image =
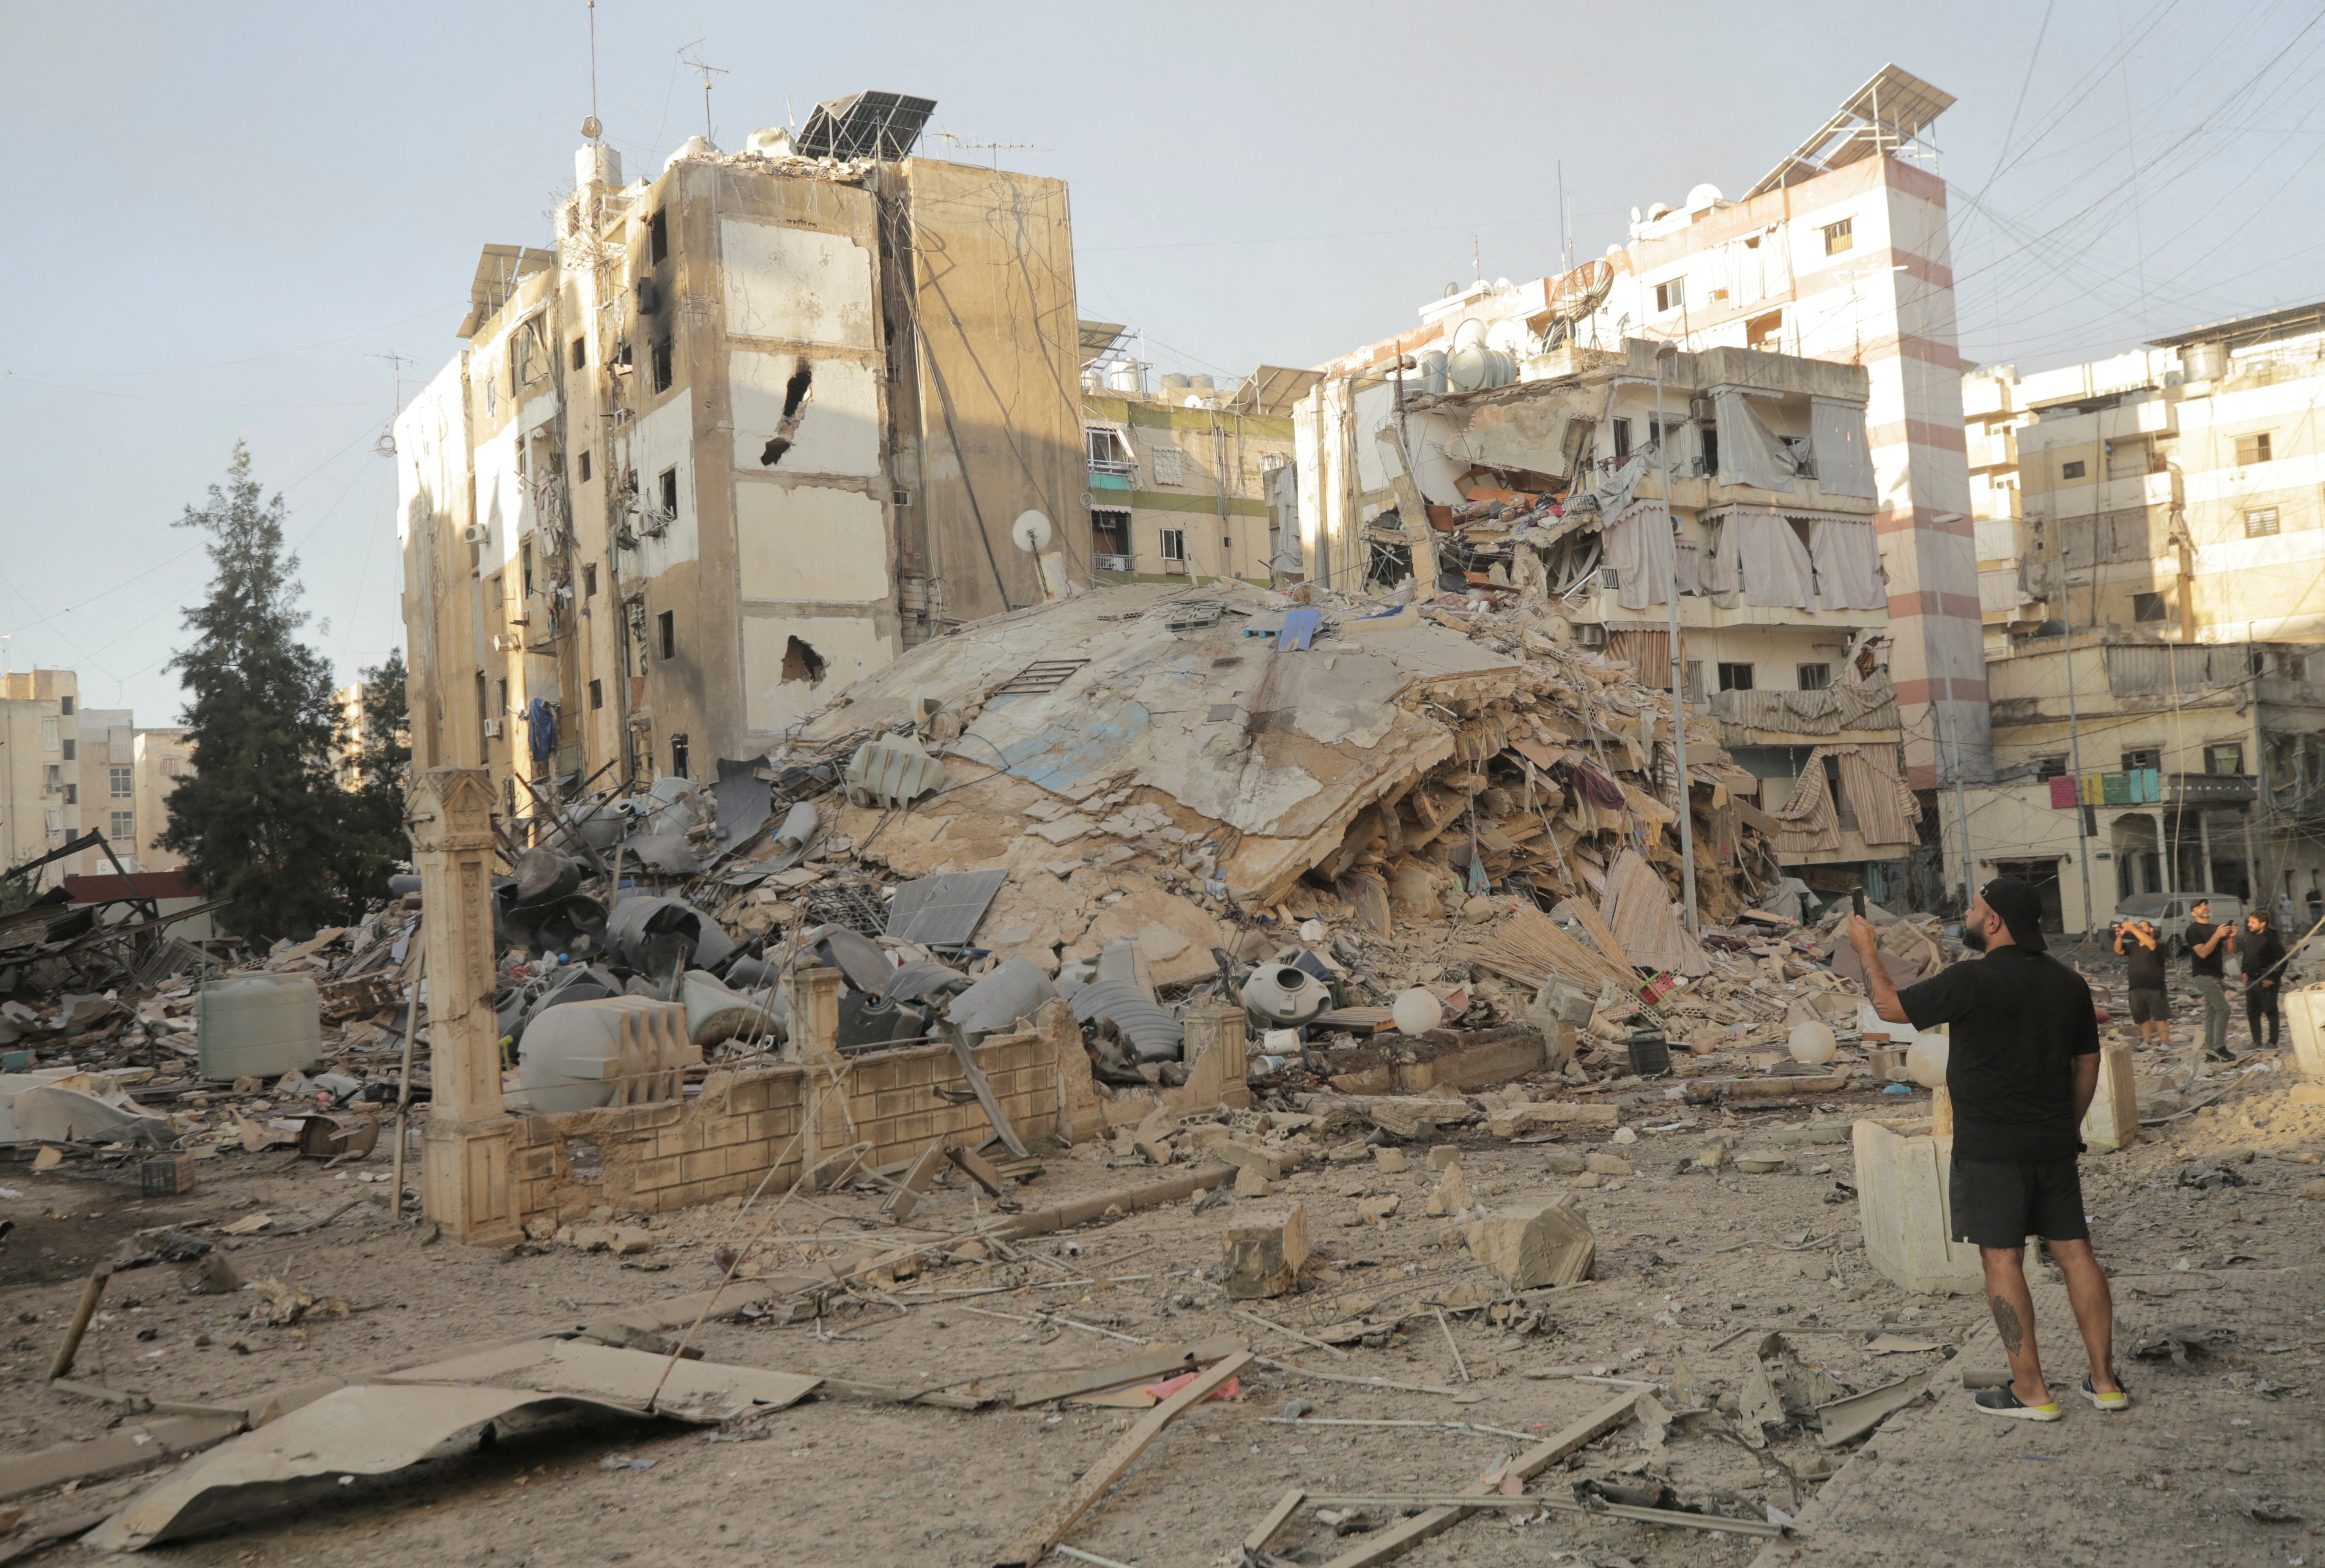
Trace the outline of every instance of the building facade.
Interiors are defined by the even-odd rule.
[[[193,750],[185,730],[136,728],[131,710],[90,710],[82,704],[74,671],[40,669],[0,676],[0,870],[40,858],[93,829],[104,831],[111,858],[103,849],[86,849],[48,863],[36,877],[39,887],[58,886],[66,876],[110,874],[114,857],[130,870],[169,870],[183,865],[183,856],[160,849],[156,841],[167,826],[166,796],[176,776],[191,772]]]
[[[552,778],[600,788],[672,775],[710,780],[717,758],[755,757],[849,682],[951,626],[1037,601],[1088,577],[1082,428],[1066,193],[1059,181],[906,156],[912,138],[887,121],[853,141],[819,109],[825,142],[794,148],[784,132],[758,133],[738,155],[690,141],[654,179],[623,182],[617,154],[596,144],[579,154],[577,188],[557,209],[554,250],[486,247],[460,353],[397,421],[414,765],[487,766],[507,815],[524,817]],[[1053,520],[1047,546],[1021,549],[1016,537],[1026,512]]]
[[[1271,476],[1292,462],[1292,428],[1289,413],[1263,413],[1236,406],[1244,385],[1222,392],[1207,376],[1165,376],[1157,394],[1144,390],[1144,368],[1131,365],[1128,375],[1085,371],[1083,409],[1088,466],[1089,550],[1092,568],[1099,581],[1214,580],[1229,577],[1269,584],[1275,542],[1266,500]]]

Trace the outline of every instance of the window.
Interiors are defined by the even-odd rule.
[[[2244,750],[2241,742],[2209,745],[2204,749],[2206,773],[2216,775],[2239,775],[2243,773]]]
[[[78,804],[78,784],[67,784],[63,785],[64,804],[69,806]]]
[[[2258,432],[2236,438],[2235,450],[2235,462],[2238,468],[2271,461],[2272,458],[2272,432]]]
[[[2120,769],[2126,772],[2160,769],[2160,747],[2126,749],[2120,755]]]
[[[2274,535],[2279,532],[2279,511],[2274,507],[2249,509],[2243,514],[2245,537],[2253,538]]]
[[[2062,479],[2077,479],[2086,477],[2086,463],[2080,459],[2063,463],[2061,471]]]
[[[1102,559],[1097,562],[1097,570],[1132,571],[1131,513],[1115,509],[1094,509],[1090,512],[1093,554]]]
[[[1718,449],[1716,424],[1705,423],[1697,428],[1698,456],[1696,461],[1696,472],[1700,475],[1716,476],[1718,469]]]
[[[108,770],[110,797],[116,799],[129,799],[134,797],[134,769],[127,766],[111,766]]]
[[[592,458],[590,453],[585,450],[579,454],[578,464],[578,478],[579,483],[588,483],[592,478]]]
[[[1088,463],[1092,472],[1126,476],[1135,470],[1135,459],[1117,433],[1110,428],[1092,426],[1085,430]]]
[[[667,258],[668,251],[668,234],[665,211],[658,210],[648,220],[647,249],[649,264],[658,264]]]
[[[2035,758],[2038,782],[2065,775],[2068,769],[2068,757],[2062,755]]]
[[[1632,447],[1632,422],[1626,418],[1619,418],[1612,421],[1613,452],[1617,462],[1628,459]]]
[[[77,756],[77,740],[66,738],[61,741],[61,756],[67,761],[75,760]]]
[[[1778,310],[1747,320],[1746,325],[1747,348],[1773,348],[1780,343],[1783,322],[1783,311]]]
[[[570,367],[577,370],[587,368],[587,349],[586,336],[576,336],[570,342]]]
[[[1823,663],[1802,663],[1796,666],[1797,689],[1804,691],[1829,690],[1830,683],[1830,664]]]
[[[1163,561],[1184,563],[1186,558],[1185,530],[1162,528],[1160,532],[1160,553]]]
[[[1747,663],[1718,663],[1717,667],[1718,689],[1722,691],[1755,690],[1754,665]]]
[[[520,557],[522,589],[523,596],[530,597],[535,593],[533,550],[532,543],[529,538],[521,545]]]
[[[591,680],[588,683],[589,706],[592,710],[601,710],[604,706],[602,681]]]
[[[656,340],[652,348],[652,368],[653,390],[660,392],[668,390],[673,382],[673,366],[672,344],[668,339]]]
[[[60,696],[60,712],[61,716],[73,716],[76,711],[76,698],[70,694]]]
[[[677,468],[673,467],[660,473],[658,484],[662,511],[668,516],[675,518],[679,504],[679,482]]]
[[[64,787],[60,765],[51,764],[44,766],[43,793],[59,793]]]
[[[1829,255],[1839,255],[1853,250],[1853,218],[1846,218],[1822,227],[1825,254]]]
[[[160,770],[162,776],[172,778],[180,776],[180,759],[175,756],[164,756],[160,762]]]
[[[505,678],[496,681],[496,713],[505,719],[509,711],[508,699],[509,695],[509,683]]]
[[[658,635],[662,659],[668,660],[675,656],[674,611],[667,610],[660,613],[657,618]]]
[[[132,812],[116,811],[109,812],[109,825],[108,837],[115,840],[127,840],[134,839],[134,815]]]
[[[677,734],[671,737],[672,773],[680,777],[688,777],[690,749],[689,737],[683,734]]]
[[[2164,621],[2168,618],[2164,594],[2159,592],[2135,592],[2132,597],[2133,615],[2135,623],[2157,623]]]
[[[597,591],[597,568],[596,563],[586,563],[583,567],[583,596],[585,599],[594,598]]]
[[[1667,311],[1683,307],[1686,302],[1684,277],[1676,277],[1655,285],[1656,308],[1658,311]]]

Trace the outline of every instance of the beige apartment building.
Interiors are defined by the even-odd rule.
[[[617,153],[597,142],[583,147],[549,248],[486,247],[459,355],[406,407],[395,424],[415,766],[488,766],[505,812],[533,815],[532,792],[555,777],[601,788],[671,775],[710,780],[718,759],[755,757],[848,683],[952,626],[1034,603],[1090,576],[1081,392],[1066,190],[1061,181],[910,155],[930,101],[866,93],[819,107],[800,135],[760,131],[736,154],[692,139],[654,176],[625,181]]]
[[[93,829],[104,831],[109,851],[89,848],[50,862],[38,874],[39,886],[56,886],[68,876],[112,874],[114,857],[130,870],[162,870],[182,866],[183,857],[161,850],[155,841],[167,825],[165,797],[174,778],[192,768],[192,748],[184,730],[138,730],[129,710],[93,710],[83,706],[75,672],[39,669],[0,676],[0,870],[40,858]]]
[[[2009,365],[1981,368],[1964,376],[1986,645],[1994,698],[1995,784],[1968,791],[1968,858],[1979,868],[2007,865],[2050,886],[2063,930],[2103,924],[2121,897],[2151,891],[2218,890],[2301,911],[2325,874],[2325,519],[2316,404],[2325,387],[2325,306],[2307,305],[2198,327],[2111,358],[2022,376]],[[1964,856],[1957,814],[1947,812],[1950,858]]]

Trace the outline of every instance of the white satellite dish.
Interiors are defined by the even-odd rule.
[[[1040,511],[1029,509],[1020,515],[1011,526],[1010,536],[1016,547],[1026,553],[1038,554],[1046,548],[1052,537],[1053,526],[1050,519]]]

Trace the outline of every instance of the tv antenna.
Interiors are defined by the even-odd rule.
[[[727,69],[710,66],[703,56],[702,48],[707,40],[699,39],[688,47],[693,51],[692,58],[681,55],[681,63],[700,71],[705,98],[705,141],[715,145],[715,136],[712,129],[711,99],[714,74],[728,74]]]
[[[601,125],[597,114],[597,80],[595,18],[596,0],[588,0],[588,17],[590,107],[584,135],[595,142],[601,134]]]
[[[403,367],[415,362],[411,357],[390,353],[368,353],[366,357],[381,358],[391,362],[393,392],[390,419],[372,449],[375,454],[393,458],[397,450],[393,430],[394,419],[401,408],[401,372]]]
[[[997,172],[999,150],[1026,150],[1045,152],[1051,150],[1033,144],[968,141],[960,134],[943,129],[934,129],[926,133],[930,137],[945,139],[955,152],[962,150],[990,150],[993,153],[993,166]]]

